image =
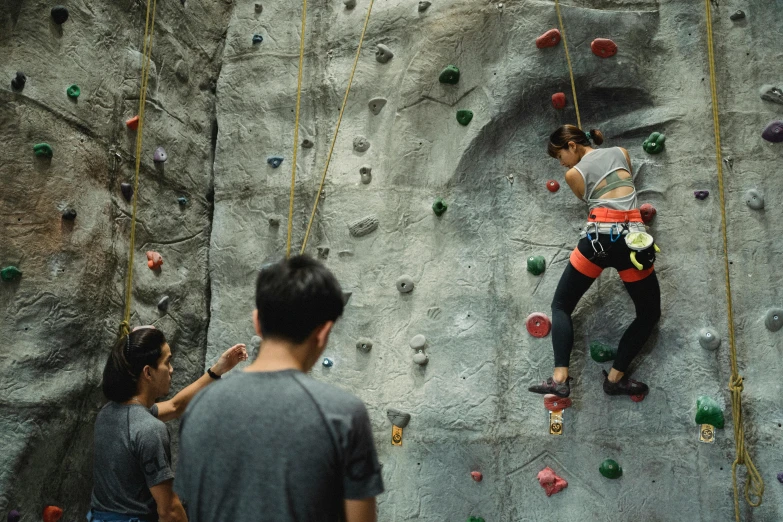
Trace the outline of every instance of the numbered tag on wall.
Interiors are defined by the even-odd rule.
[[[393,446],[402,446],[403,430],[402,428],[392,425],[392,437],[391,441]]]
[[[715,429],[713,425],[707,424],[700,425],[699,437],[699,441],[705,443],[709,443],[711,444],[715,442]]]
[[[553,435],[562,435],[563,431],[563,410],[557,410],[555,411],[549,411],[549,433]]]

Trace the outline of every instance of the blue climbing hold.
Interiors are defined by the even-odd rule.
[[[182,196],[181,196],[177,198],[179,205],[184,206],[188,204],[188,200],[186,197]]]
[[[263,42],[263,36],[259,34],[254,34],[252,38],[253,45],[254,44],[258,44]]]
[[[277,156],[271,156],[267,158],[267,163],[273,168],[278,168],[282,163],[284,158]]]
[[[333,362],[332,360],[328,358],[324,358],[322,364],[323,366],[328,368],[332,367],[334,363]]]

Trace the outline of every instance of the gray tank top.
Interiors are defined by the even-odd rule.
[[[618,147],[603,149],[596,149],[586,154],[574,168],[583,176],[585,189],[583,199],[588,205],[590,211],[597,207],[601,207],[624,211],[638,208],[635,186],[630,194],[618,198],[608,199],[597,199],[604,192],[603,188],[596,191],[595,187],[605,179],[620,169],[631,172],[630,167],[622,150]],[[610,177],[607,181],[614,189],[623,186],[633,186],[633,179],[613,181]]]

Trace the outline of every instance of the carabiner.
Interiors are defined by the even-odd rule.
[[[617,241],[622,235],[622,234],[619,227],[617,223],[613,223],[610,229],[610,241],[613,243]],[[616,230],[617,230],[617,234],[616,236],[614,235],[615,231]]]

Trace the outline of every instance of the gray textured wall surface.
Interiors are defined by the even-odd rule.
[[[734,453],[730,399],[727,307],[703,2],[574,0],[562,6],[583,126],[604,131],[608,145],[630,150],[641,200],[659,209],[651,230],[662,250],[656,266],[662,290],[663,318],[633,369],[652,389],[641,404],[602,394],[600,365],[591,360],[586,345],[596,338],[615,345],[633,316],[632,305],[614,271],[607,271],[590,289],[575,313],[576,344],[572,359],[574,407],[566,411],[564,435],[551,437],[541,398],[525,388],[551,374],[551,338],[535,339],[524,328],[528,313],[549,311],[552,295],[587,213],[562,180],[562,168],[544,152],[549,132],[575,118],[563,45],[537,50],[533,39],[558,24],[552,1],[437,0],[421,13],[415,0],[377,0],[373,11],[307,251],[321,256],[352,295],[325,353],[335,366],[314,368],[312,375],[357,393],[368,405],[388,491],[378,499],[380,521],[465,520],[472,514],[490,521],[579,520],[733,520],[731,467]],[[18,508],[32,520],[47,502],[62,505],[73,520],[86,509],[90,491],[92,421],[101,402],[100,373],[121,316],[130,209],[118,187],[133,176],[134,135],[123,123],[136,112],[144,11],[142,2],[71,2],[71,19],[60,27],[51,23],[46,1],[0,1],[0,115],[0,224],[0,266],[19,265],[23,278],[0,284],[0,511]],[[285,252],[301,8],[297,3],[230,1],[187,0],[159,4],[145,129],[134,287],[134,324],[156,322],[169,336],[176,355],[174,390],[180,389],[234,342],[250,342],[255,270]],[[783,183],[775,176],[782,146],[761,140],[761,131],[783,108],[758,96],[762,84],[781,85],[783,1],[731,0],[713,6],[723,150],[731,284],[748,447],[767,485],[763,506],[750,511],[741,498],[743,520],[783,521],[783,492],[774,475],[782,470],[781,333],[764,328],[766,311],[782,306],[779,237]],[[293,249],[301,243],[325,162],[369,2],[348,10],[340,0],[309,3],[300,137],[316,144],[298,152]],[[711,395],[724,405],[727,422],[714,445],[699,444],[694,405],[699,395]],[[390,445],[389,407],[412,414],[401,448]],[[535,477],[547,465],[570,483],[565,491],[547,498]],[[616,57],[601,60],[589,51],[595,37],[611,38],[620,46]],[[653,130],[667,133],[666,152],[648,156],[640,144]],[[379,228],[364,237],[350,236],[348,224],[369,215],[377,216]],[[428,366],[415,365],[409,341],[417,333],[427,336]],[[604,458],[614,458],[625,468],[623,478],[611,482],[597,473]],[[699,328],[715,327],[724,341],[716,352],[698,344]],[[462,70],[458,85],[440,85],[437,74],[450,63]],[[165,261],[159,276],[146,268],[144,250],[159,250]],[[548,270],[538,277],[526,272],[526,258],[543,254]],[[749,188],[764,194],[766,209],[752,211],[744,201]],[[32,145],[46,141],[55,149],[50,163],[33,157]],[[18,69],[30,77],[23,92],[13,93],[8,83]],[[164,169],[154,166],[151,151],[162,144],[170,155]],[[394,282],[405,273],[416,283],[412,293],[399,294]],[[549,98],[560,90],[569,98],[567,109],[553,110]],[[457,109],[471,109],[475,118],[465,127],[455,121]],[[375,60],[377,43],[395,52],[386,64]],[[64,95],[71,82],[83,88],[77,104]],[[79,213],[72,226],[59,219],[66,205]],[[430,208],[437,196],[450,205],[440,218]],[[376,116],[367,105],[376,96],[388,101]],[[358,135],[372,144],[364,153],[352,149]],[[173,301],[167,314],[154,305],[165,294]],[[356,349],[359,338],[373,339],[369,354]],[[371,183],[361,183],[359,168],[372,167]],[[556,194],[545,189],[548,178],[564,185]],[[266,163],[269,155],[285,158],[277,170]],[[711,196],[699,202],[692,191],[705,189]],[[743,21],[728,19],[739,8],[748,15]],[[482,471],[483,482],[473,482],[470,471]]]

